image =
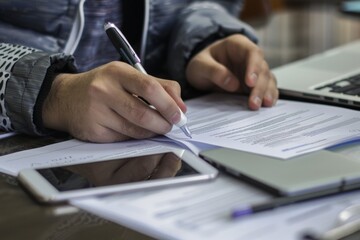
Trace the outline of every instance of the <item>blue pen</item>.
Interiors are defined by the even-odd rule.
[[[119,53],[124,60],[142,73],[147,74],[147,73],[141,64],[140,58],[137,55],[123,34],[113,23],[108,22],[104,24],[104,27],[105,31],[115,48]],[[174,124],[181,129],[184,133],[184,134],[190,138],[192,138],[191,133],[187,125],[187,118],[181,110],[179,108],[180,114],[180,120],[178,123]]]
[[[270,210],[295,203],[311,200],[316,198],[323,197],[331,194],[308,195],[304,194],[306,195],[295,196],[281,197],[271,199],[267,201],[251,205],[245,205],[241,207],[233,209],[231,213],[231,218],[235,219],[262,212]]]
[[[241,207],[234,209],[231,213],[231,218],[235,219],[250,215],[268,210],[274,209],[278,205],[274,205],[273,202],[269,202],[265,203],[257,204],[246,206]]]

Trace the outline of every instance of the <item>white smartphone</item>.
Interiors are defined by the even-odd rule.
[[[199,157],[186,150],[175,150],[170,152],[166,152],[148,155],[144,155],[128,158],[122,158],[67,166],[35,169],[27,169],[20,171],[18,178],[20,183],[24,186],[41,202],[53,203],[66,201],[73,198],[95,195],[101,195],[119,192],[126,192],[187,184],[214,179],[217,175],[218,171]]]

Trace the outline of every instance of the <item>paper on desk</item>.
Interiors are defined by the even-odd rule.
[[[246,97],[226,94],[214,94],[191,100],[186,102],[188,110],[186,114],[188,119],[188,125],[192,133],[192,139],[188,139],[178,128],[174,128],[166,137],[185,143],[193,142],[199,142],[218,146],[231,148],[285,159],[306,153],[322,149],[342,142],[346,142],[351,140],[360,139],[360,111],[353,110],[337,107],[315,104],[282,100],[278,100],[277,104],[271,108],[262,108],[257,111],[248,110]]]
[[[0,171],[11,175],[16,176],[20,170],[27,168],[35,168],[59,166],[91,162],[102,160],[111,159],[118,157],[124,157],[141,155],[143,153],[158,153],[173,149],[172,146],[168,144],[160,144],[157,142],[146,140],[137,140],[114,143],[100,144],[84,142],[76,140],[70,140],[42,147],[10,154],[0,157]]]
[[[103,197],[95,197],[84,199],[73,199],[71,204],[107,219],[159,239],[208,239],[247,240],[274,239],[299,240],[301,235],[308,231],[321,233],[330,229],[335,226],[338,214],[343,208],[360,201],[360,192],[349,193],[344,195],[291,205],[284,207],[235,220],[230,218],[230,210],[248,203],[253,203],[266,200],[269,196],[234,179],[222,176],[214,182],[198,184],[194,186],[178,187],[174,189],[126,194],[119,194]]]
[[[71,202],[74,205],[107,219],[159,239],[205,239],[210,240],[214,239],[241,240],[271,240],[276,239],[299,240],[303,234],[310,232],[320,234],[338,226],[338,214],[345,208],[353,204],[360,204],[360,191],[352,192],[335,196],[299,203],[235,220],[230,219],[230,212],[235,208],[249,203],[253,204],[271,198],[266,193],[227,176],[221,175],[214,181],[190,186],[154,191],[126,194],[116,194],[105,197],[94,197],[86,199],[77,199]],[[345,147],[347,156],[359,150],[358,145],[353,145],[352,149]],[[343,151],[339,148],[333,151]]]
[[[353,139],[360,139],[360,112],[352,110],[327,106],[279,100],[277,105],[271,108],[263,108],[258,111],[251,111],[247,109],[247,102],[246,98],[234,95],[214,94],[197,99],[187,101],[189,126],[193,134],[193,139],[188,139],[178,128],[174,128],[167,136],[160,139],[170,144],[180,143],[196,154],[203,150],[219,146],[227,147],[282,158],[286,158],[313,151]],[[97,144],[71,140],[60,143],[7,155],[0,157],[0,171],[13,175],[17,174],[19,170],[26,168],[45,167],[57,165],[66,165],[91,161],[116,155],[131,156],[135,153],[143,151],[159,150],[166,144],[147,140],[138,140],[108,144]],[[158,141],[158,137],[153,139]]]
[[[175,146],[177,146],[184,149],[187,149],[196,155],[199,155],[200,152],[206,150],[215,149],[213,148],[218,148],[218,146],[204,143],[198,142],[194,142],[183,140],[174,140],[170,138],[162,136],[158,136],[151,139],[153,141],[159,142],[159,143],[163,144],[163,143],[167,144],[171,144]]]

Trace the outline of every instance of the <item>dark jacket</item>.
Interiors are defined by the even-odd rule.
[[[54,74],[61,72],[85,71],[110,61],[118,60],[119,56],[105,34],[102,25],[109,20],[121,28],[123,24],[128,24],[126,16],[134,9],[125,8],[122,0],[38,0],[34,2],[26,0],[13,0],[11,1],[0,1],[0,95],[0,127],[6,130],[13,130],[33,134],[44,134],[48,131],[42,128],[41,113],[42,103],[50,87]],[[177,80],[182,86],[182,92],[186,94],[185,66],[192,54],[216,40],[235,33],[241,33],[256,41],[255,37],[251,29],[245,24],[239,21],[238,17],[242,4],[241,0],[212,0],[207,1],[175,0],[136,0],[139,7],[144,10],[141,17],[143,22],[142,28],[134,28],[134,34],[138,33],[140,46],[139,54],[147,71],[151,74]],[[27,46],[27,48],[20,47],[15,45]]]

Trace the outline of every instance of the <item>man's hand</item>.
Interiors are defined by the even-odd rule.
[[[97,142],[110,142],[123,140],[131,138],[145,138],[160,134],[164,134],[171,130],[172,125],[180,120],[180,109],[186,113],[186,107],[180,96],[180,88],[178,82],[159,79],[142,73],[125,63],[119,62],[113,62],[84,73],[74,74],[60,74],[55,78],[50,91],[44,103],[42,113],[44,126],[48,128],[67,132],[81,140]],[[157,109],[155,110],[136,96],[140,96]]]
[[[256,110],[263,106],[270,107],[276,103],[279,94],[277,89],[275,77],[271,73],[260,48],[243,35],[235,34],[213,43],[194,56],[187,65],[186,74],[188,81],[192,86],[200,90],[208,91],[213,90],[224,90],[230,92],[235,92],[250,93],[248,106],[249,105],[250,109]]]

